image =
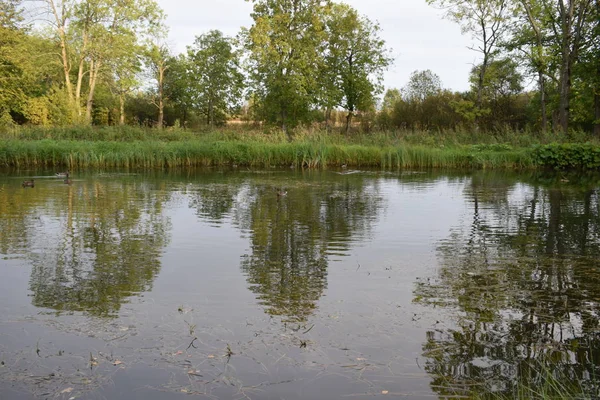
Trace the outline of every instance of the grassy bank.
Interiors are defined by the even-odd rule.
[[[442,149],[410,145],[394,147],[389,146],[335,145],[308,143],[247,143],[218,141],[210,142],[191,140],[172,142],[145,141],[123,142],[75,141],[45,139],[36,141],[5,140],[0,142],[0,166],[23,167],[29,166],[44,167],[67,166],[71,168],[102,167],[146,168],[233,165],[258,167],[293,166],[307,168],[321,168],[341,166],[394,168],[398,167],[419,168],[527,168],[533,166],[527,150],[484,150],[465,147]]]
[[[125,168],[160,168],[232,165],[259,167],[286,167],[292,165],[299,168],[323,168],[347,165],[351,167],[414,168],[528,169],[549,167],[564,168],[598,168],[600,164],[600,144],[557,143],[548,145],[537,143],[520,146],[508,143],[467,144],[437,140],[435,135],[423,136],[420,141],[393,134],[382,134],[356,136],[326,135],[322,133],[301,133],[291,141],[279,133],[248,131],[217,131],[201,134],[184,131],[169,132],[128,128],[103,128],[21,129],[0,133],[0,166],[16,167]]]

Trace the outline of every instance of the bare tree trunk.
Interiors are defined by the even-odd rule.
[[[72,84],[70,78],[70,64],[67,49],[67,40],[65,32],[66,16],[66,11],[63,4],[62,16],[58,12],[54,0],[46,0],[52,11],[52,13],[55,19],[56,25],[60,43],[62,64],[65,80],[65,84],[68,94],[70,102],[73,103],[73,93]]]
[[[119,123],[121,126],[125,125],[125,101],[124,94],[122,91],[119,95],[120,107],[120,119]]]
[[[86,107],[86,121],[91,123],[92,111],[94,97],[95,93],[95,89],[97,81],[99,71],[101,64],[100,60],[95,62],[92,60],[90,63],[90,77],[89,90],[87,102]]]
[[[78,115],[81,115],[81,102],[80,104],[81,96],[81,91],[84,72],[85,60],[85,54],[87,46],[87,33],[84,33],[83,40],[82,54],[80,56],[77,81],[75,93],[75,103],[76,101]]]

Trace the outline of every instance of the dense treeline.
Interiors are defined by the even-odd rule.
[[[1,0],[0,5],[0,126],[19,124],[60,126],[81,124],[201,127],[222,125],[231,120],[277,126],[289,135],[297,126],[320,126],[328,130],[399,130],[500,132],[506,130],[538,132],[580,130],[600,136],[600,0],[427,0],[431,5],[443,7],[447,15],[473,36],[474,50],[481,53],[480,62],[470,73],[471,90],[461,93],[446,90],[434,71],[415,71],[404,88],[383,90],[382,76],[392,61],[378,25],[346,4],[319,0],[254,0],[253,24],[232,38],[215,29],[199,35],[185,53],[175,55],[166,44],[165,16],[154,0]]]

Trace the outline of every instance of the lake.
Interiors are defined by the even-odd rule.
[[[0,399],[177,399],[190,398],[269,399],[404,398],[585,397],[600,396],[597,377],[600,372],[600,175],[580,174],[477,172],[247,170],[241,169],[133,173],[118,171],[74,172],[70,186],[54,176],[54,171],[0,171]],[[22,180],[34,177],[35,188],[21,187]]]

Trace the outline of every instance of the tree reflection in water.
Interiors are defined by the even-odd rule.
[[[163,215],[162,206],[168,199],[164,191],[153,191],[130,182],[113,182],[108,181],[79,182],[75,185],[57,187],[51,184],[39,185],[24,198],[22,190],[9,190],[0,192],[0,203],[19,204],[19,208],[12,207],[11,215],[0,219],[0,239],[3,254],[20,253],[31,257],[32,267],[30,282],[32,302],[35,306],[47,308],[60,312],[84,311],[94,316],[110,316],[115,314],[128,296],[148,290],[160,269],[160,255],[167,242],[169,223]]]
[[[423,347],[427,361],[425,368],[433,377],[432,388],[441,395],[485,396],[502,394],[510,398],[584,394],[593,397],[600,395],[598,380],[600,372],[600,331],[599,327],[600,291],[600,203],[597,185],[566,186],[558,182],[548,185],[537,182],[527,185],[497,176],[492,178],[477,174],[466,187],[472,213],[471,224],[455,231],[438,248],[441,266],[437,280],[418,283],[415,290],[415,302],[458,309],[454,328],[431,330]]]
[[[269,181],[246,188],[243,205],[234,213],[239,227],[250,232],[250,253],[243,257],[241,267],[247,278],[250,290],[255,293],[268,314],[281,317],[284,322],[304,323],[314,311],[320,298],[327,286],[327,272],[329,260],[332,256],[348,254],[352,241],[364,236],[375,219],[382,204],[376,180],[362,176],[333,176],[331,181],[309,176],[293,183],[280,180]],[[277,196],[276,189],[285,186],[288,191],[287,196]]]

